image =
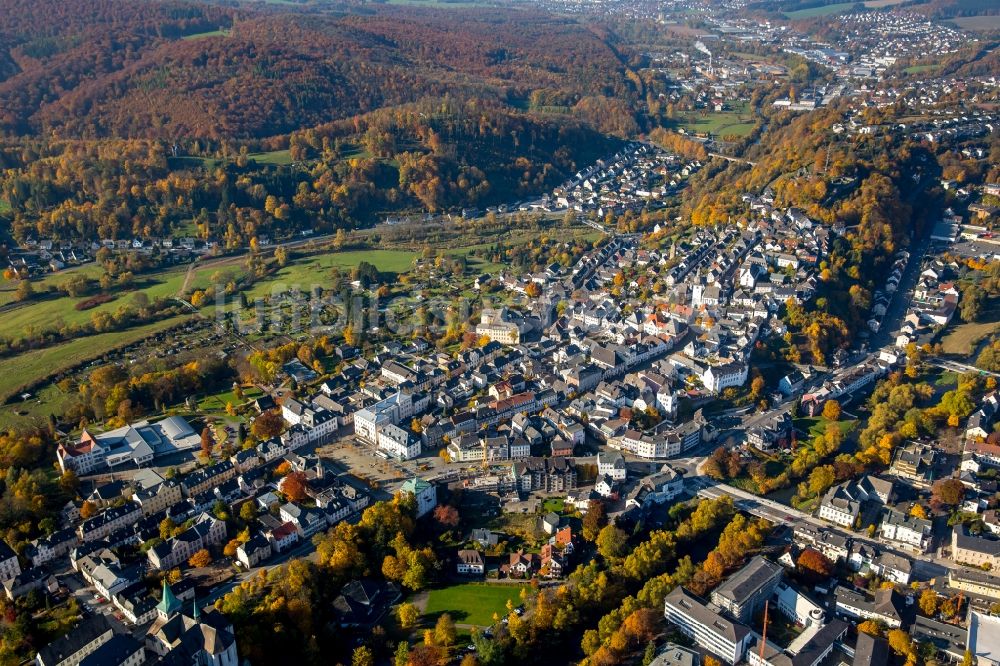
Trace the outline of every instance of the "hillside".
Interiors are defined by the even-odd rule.
[[[137,4],[121,0],[16,0],[0,5],[0,129],[9,134],[43,134],[63,137],[248,138],[271,136],[433,96],[452,94],[498,100],[525,107],[533,93],[569,109],[585,98],[581,113],[589,115],[609,97],[627,101],[639,98],[608,35],[588,25],[531,10],[420,10],[390,6],[339,13],[319,7],[244,8],[236,9],[167,0]],[[629,107],[618,102],[617,112],[629,116]]]

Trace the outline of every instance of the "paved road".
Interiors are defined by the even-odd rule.
[[[947,359],[936,357],[928,358],[928,363],[935,366],[943,369],[961,373],[971,372],[988,375],[996,378],[1000,378],[1000,373],[993,372],[981,369],[971,365]]]
[[[742,510],[777,524],[782,524],[792,527],[803,524],[832,531],[849,537],[856,541],[870,544],[883,552],[889,552],[914,561],[913,576],[928,579],[945,575],[949,569],[963,569],[963,567],[948,560],[927,554],[919,555],[905,552],[880,540],[856,533],[848,533],[816,517],[786,505],[755,495],[705,476],[699,476],[685,480],[689,488],[701,497],[716,499],[724,495],[732,497],[736,506]]]

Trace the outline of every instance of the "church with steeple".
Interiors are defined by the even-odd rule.
[[[222,614],[212,609],[202,614],[195,599],[189,613],[185,613],[184,603],[177,599],[164,578],[162,598],[157,607],[157,617],[146,634],[146,648],[158,656],[157,664],[178,664],[205,666],[238,666],[237,646],[232,626]]]

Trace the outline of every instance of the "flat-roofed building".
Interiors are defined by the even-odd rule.
[[[761,607],[774,592],[782,578],[782,567],[761,556],[755,556],[743,567],[712,592],[711,601],[740,622],[749,622],[754,612]]]
[[[717,656],[729,664],[736,664],[742,660],[753,637],[751,630],[744,624],[732,621],[720,614],[719,610],[679,586],[666,596],[664,610],[665,618],[696,643],[700,647]]]

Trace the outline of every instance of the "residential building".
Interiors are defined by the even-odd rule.
[[[485,564],[482,555],[478,551],[472,550],[458,550],[457,557],[456,570],[459,575],[481,576],[485,574]]]
[[[172,538],[151,548],[147,553],[151,568],[157,570],[166,570],[186,564],[187,560],[199,550],[222,544],[226,537],[226,523],[204,512],[191,527]]]
[[[82,660],[113,638],[113,626],[104,614],[94,614],[83,619],[77,626],[64,636],[56,640],[39,650],[34,663],[38,666],[78,666]]]
[[[837,613],[850,618],[865,620],[877,620],[892,628],[899,628],[902,624],[902,610],[904,605],[901,596],[893,589],[882,588],[876,591],[873,599],[869,598],[865,593],[839,586],[835,590],[836,601],[835,606]]]
[[[889,508],[885,513],[880,528],[880,534],[884,539],[906,545],[920,552],[926,552],[929,548],[931,541],[932,525],[931,521],[914,517]]]
[[[0,541],[0,582],[15,578],[21,573],[21,569],[17,555],[9,545],[5,541]]]

